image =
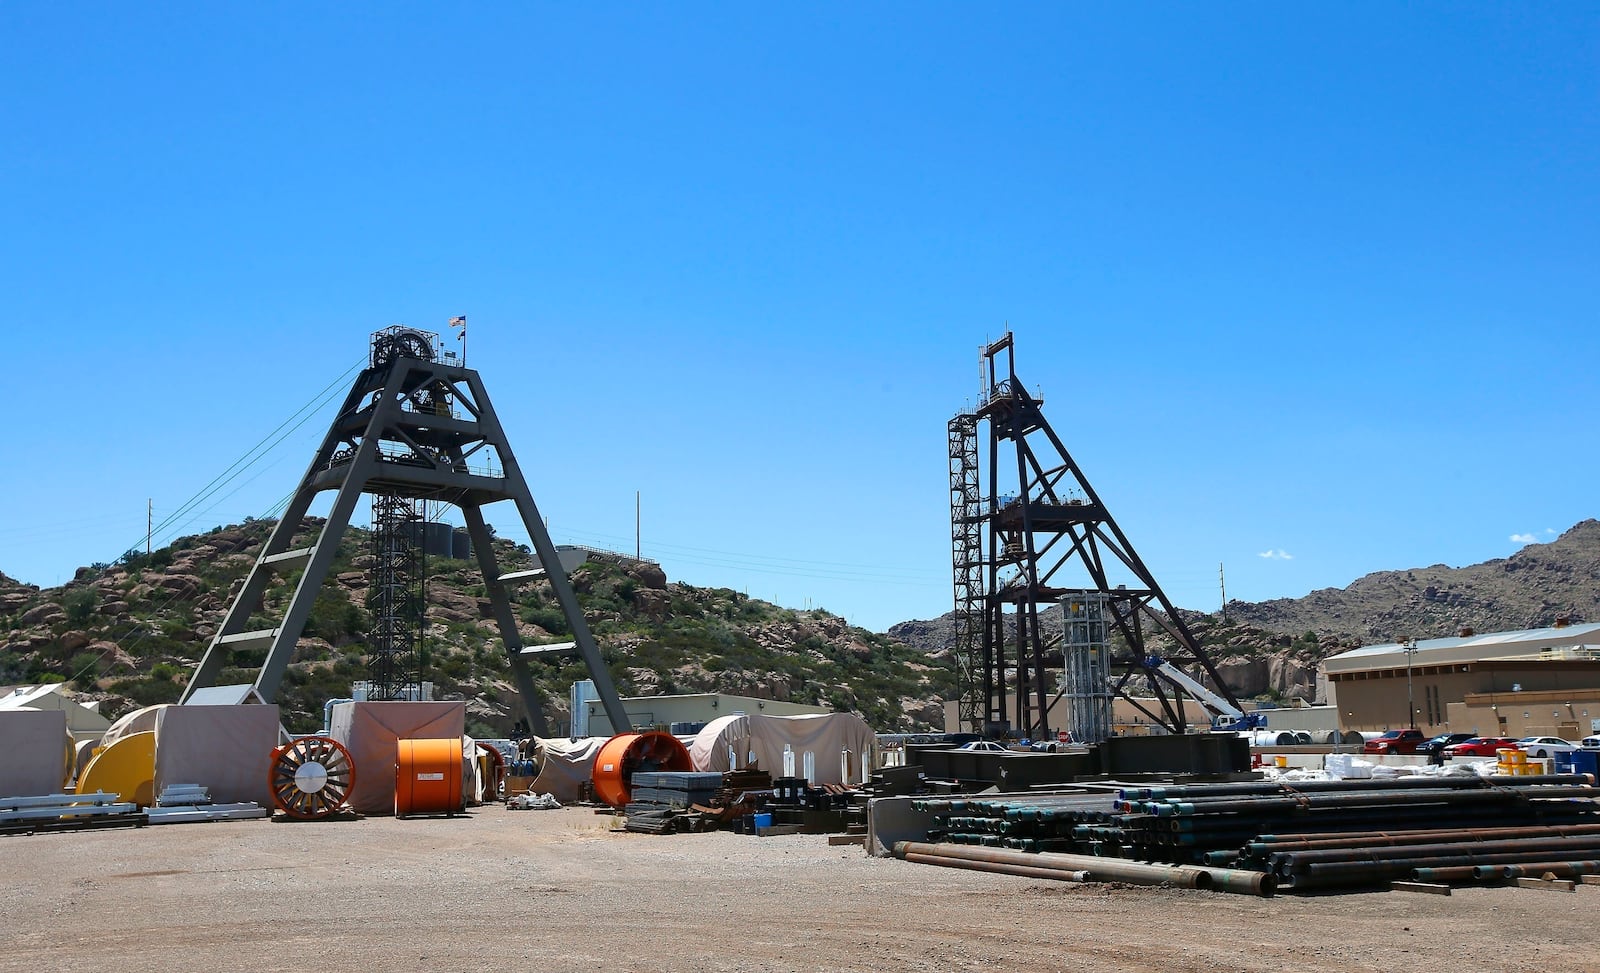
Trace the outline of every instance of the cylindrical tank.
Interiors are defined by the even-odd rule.
[[[465,810],[463,741],[460,737],[434,739],[402,739],[397,742],[395,813],[397,817],[416,814],[457,814]]]
[[[602,746],[595,760],[592,779],[597,798],[613,807],[623,807],[630,802],[632,775],[637,771],[693,771],[693,764],[688,749],[675,737],[668,733],[654,731],[645,733],[624,733],[613,737]]]
[[[454,528],[450,524],[438,522],[418,522],[404,525],[402,529],[411,543],[421,548],[427,557],[436,557],[449,558],[454,556]]]
[[[453,533],[452,542],[452,557],[459,560],[469,560],[472,556],[472,546],[469,532],[464,528],[456,528]]]
[[[1252,733],[1250,737],[1251,745],[1260,747],[1283,746],[1295,746],[1298,742],[1294,732],[1288,731],[1260,730]]]

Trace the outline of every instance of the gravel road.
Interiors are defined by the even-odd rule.
[[[869,858],[857,847],[830,847],[817,836],[751,837],[722,833],[657,837],[613,832],[614,818],[584,809],[514,813],[492,805],[462,818],[292,823],[248,821],[0,838],[0,971],[338,970],[739,971],[885,970],[1278,971],[1303,969],[1429,973],[1600,970],[1600,939],[1594,925],[1600,885],[1565,894],[1521,889],[1464,889],[1449,897],[1394,892],[1271,899],[1182,890],[1063,884]]]

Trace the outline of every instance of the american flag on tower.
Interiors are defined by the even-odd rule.
[[[448,323],[449,328],[459,328],[458,340],[464,339],[466,331],[466,316],[455,316],[450,319]]]

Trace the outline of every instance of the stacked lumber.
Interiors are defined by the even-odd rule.
[[[658,834],[684,833],[713,830],[717,823],[699,812],[656,803],[630,803],[624,807],[625,821],[624,830],[637,833]]]
[[[693,809],[702,813],[719,823],[725,824],[754,813],[765,798],[771,793],[772,779],[769,773],[756,769],[723,772],[721,786],[706,802],[692,805]]]

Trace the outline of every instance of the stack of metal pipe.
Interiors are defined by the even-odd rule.
[[[949,845],[972,845],[1023,852],[1053,852],[1265,872],[1293,889],[1356,887],[1415,877],[1436,881],[1496,880],[1525,874],[1600,875],[1600,791],[1588,774],[1500,777],[1455,776],[1286,783],[1269,781],[1125,788],[1115,795],[1002,795],[922,800],[916,806],[935,815],[934,837]]]

